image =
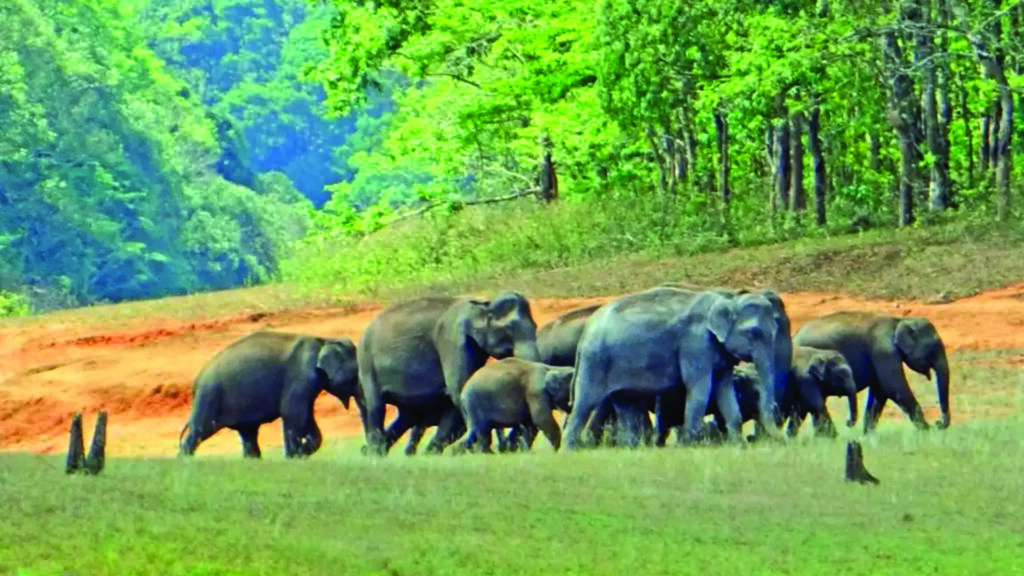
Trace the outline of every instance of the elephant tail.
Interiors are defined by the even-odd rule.
[[[179,450],[181,446],[185,435],[185,434],[191,427],[191,421],[186,421],[179,434]]]

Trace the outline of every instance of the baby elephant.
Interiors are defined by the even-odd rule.
[[[835,437],[837,432],[825,403],[826,398],[834,396],[847,397],[849,406],[849,427],[854,426],[858,418],[857,389],[850,366],[841,353],[831,350],[795,345],[793,349],[793,369],[792,394],[796,396],[792,401],[786,403],[788,410],[784,411],[783,417],[788,417],[787,435],[794,436],[809,412],[812,417],[815,433]]]
[[[551,412],[556,408],[568,413],[572,378],[574,369],[570,367],[556,367],[515,357],[511,357],[487,364],[472,375],[461,392],[461,403],[468,431],[458,443],[456,450],[462,451],[479,445],[481,451],[490,452],[492,430],[519,426],[539,428],[557,451],[560,447],[561,431]]]
[[[191,416],[179,435],[179,450],[182,455],[192,456],[199,444],[221,429],[229,428],[239,432],[245,457],[259,458],[258,432],[260,425],[282,418],[286,457],[309,456],[319,449],[322,437],[313,415],[314,403],[321,391],[325,390],[340,399],[347,409],[353,395],[360,406],[355,345],[349,339],[327,339],[311,336],[271,331],[258,331],[245,336],[218,352],[201,370],[193,382]]]

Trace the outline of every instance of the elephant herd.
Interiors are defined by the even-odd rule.
[[[352,341],[265,330],[250,333],[221,350],[203,367],[193,382],[191,414],[179,437],[179,453],[191,456],[200,443],[225,427],[239,432],[245,457],[260,457],[258,427],[281,417],[287,458],[315,454],[323,440],[312,409],[321,390],[336,396],[347,409],[354,399],[365,430],[364,453],[384,455],[409,431],[406,454],[414,454],[427,428],[437,427],[426,452],[477,450],[489,452],[496,433],[500,451],[528,449],[541,432],[556,450],[603,444],[663,446],[672,431],[681,445],[724,439],[737,442],[795,434],[809,414],[816,434],[837,435],[824,400],[843,396],[849,401],[849,427],[858,419],[857,393],[868,388],[863,430],[872,431],[887,401],[894,401],[920,429],[929,427],[904,375],[903,365],[929,378],[934,371],[943,428],[949,426],[949,369],[943,342],[928,319],[861,312],[837,312],[809,320],[793,335],[782,298],[772,290],[693,289],[669,283],[565,314],[538,329],[526,297],[507,290],[490,299],[432,296],[391,304],[370,321],[357,347]],[[397,417],[385,427],[385,406],[395,406]],[[740,434],[744,423],[753,421],[755,434],[747,439]],[[567,415],[561,428],[553,416],[556,409]]]

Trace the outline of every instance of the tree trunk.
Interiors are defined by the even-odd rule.
[[[931,30],[930,0],[918,0],[916,8],[919,22],[923,23],[915,35],[915,62],[923,68],[923,74],[921,92],[921,104],[924,133],[928,148],[932,156],[930,180],[930,208],[935,211],[943,211],[947,208],[949,195],[948,160],[943,144],[939,116],[937,96],[937,84],[936,57],[934,53],[934,40]]]
[[[991,116],[987,114],[981,118],[980,133],[980,165],[983,173],[989,168],[989,161],[991,153],[989,144]]]
[[[539,198],[545,203],[549,203],[558,199],[558,189],[557,178],[553,164],[552,157],[552,142],[546,133],[541,139],[541,143],[543,150],[541,161],[539,180],[538,193]]]
[[[872,131],[868,134],[869,142],[869,166],[872,171],[879,171],[880,167],[880,157],[881,145],[879,137],[877,133]]]
[[[784,210],[789,204],[789,195],[788,191],[790,182],[789,170],[790,162],[790,154],[789,131],[788,123],[783,120],[778,123],[775,127],[775,160],[774,179],[776,186],[776,191],[778,206]]]
[[[989,124],[989,132],[988,136],[989,142],[989,168],[995,170],[998,159],[997,150],[1000,137],[1000,120],[1002,114],[1000,104],[1000,100],[996,100],[993,105],[993,110]]]
[[[883,40],[883,49],[892,86],[890,96],[888,118],[897,136],[901,157],[901,165],[899,187],[900,226],[908,226],[914,222],[914,200],[918,190],[922,190],[919,166],[921,158],[920,146],[922,138],[920,138],[918,100],[914,98],[914,83],[907,71],[902,49],[896,37],[896,33],[893,31],[886,34]],[[919,20],[916,5],[904,4],[899,15],[904,30],[916,28],[915,20]]]
[[[950,135],[953,119],[953,106],[951,102],[951,83],[952,73],[950,65],[948,30],[949,26],[949,7],[948,0],[937,0],[937,5],[939,30],[939,50],[941,57],[936,64],[937,68],[937,94],[939,109],[939,137],[943,153],[941,154],[942,168],[945,172],[947,194],[946,199],[946,206],[953,204],[953,179],[950,166],[951,140]]]
[[[995,104],[995,111],[988,123],[987,144],[988,148],[988,160],[995,169],[995,182],[997,205],[997,219],[1004,220],[1008,217],[1010,209],[1010,178],[1012,170],[1011,150],[1013,127],[1013,94],[1009,86],[1006,71],[1006,55],[1001,43],[1003,34],[1001,15],[990,19],[984,35],[971,37],[972,46],[984,68],[986,76],[996,82],[999,94],[998,100]],[[998,14],[1002,7],[1002,0],[993,0],[992,7]],[[967,29],[967,24],[963,23],[962,28]]]
[[[662,139],[667,168],[666,170],[668,178],[668,186],[667,190],[670,195],[675,195],[678,180],[679,166],[679,158],[677,157],[676,140],[667,128],[662,135]]]
[[[999,122],[1000,126],[999,132],[1000,136],[995,148],[996,166],[996,188],[998,201],[997,212],[998,219],[1004,220],[1008,217],[1011,203],[1010,190],[1010,181],[1012,170],[1012,157],[1011,152],[1013,128],[1013,95],[1008,85],[1005,73],[1000,65],[1000,73],[997,79],[999,81],[1000,101],[1002,114]]]
[[[659,189],[663,192],[668,192],[668,180],[667,169],[663,155],[654,136],[654,129],[649,125],[646,130],[646,135],[652,154],[657,162],[659,173]]]
[[[803,180],[804,172],[804,152],[802,138],[805,122],[803,112],[797,111],[791,115],[791,129],[790,133],[791,153],[791,183],[790,187],[791,209],[794,213],[804,211],[806,200]]]
[[[812,160],[814,179],[814,193],[816,220],[817,226],[824,226],[826,222],[826,206],[825,208],[827,178],[825,162],[820,135],[820,107],[816,104],[811,111],[808,127],[808,145]]]
[[[774,175],[777,193],[778,205],[781,210],[789,208],[790,164],[790,129],[788,119],[788,110],[785,104],[785,92],[780,92],[776,97],[776,115],[774,151],[776,155],[775,162],[775,171]]]
[[[719,157],[719,187],[722,203],[723,220],[728,226],[729,220],[729,212],[731,192],[729,185],[729,179],[730,165],[728,141],[728,124],[725,116],[721,109],[716,109],[714,117],[717,145]]]
[[[973,131],[971,127],[971,117],[967,103],[967,89],[961,82],[960,89],[960,111],[963,121],[964,132],[967,148],[966,152],[967,158],[967,187],[973,187],[975,180],[975,161],[973,145]]]

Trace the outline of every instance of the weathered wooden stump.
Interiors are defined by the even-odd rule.
[[[84,464],[85,459],[84,450],[84,443],[82,431],[82,416],[79,412],[73,415],[70,431],[69,443],[66,461],[66,466],[65,470],[68,475],[77,472]]]
[[[107,418],[106,411],[101,411],[98,416],[88,456],[85,455],[82,427],[82,413],[74,413],[71,426],[65,472],[69,474],[81,472],[91,475],[99,474],[104,467],[105,459],[106,428]]]
[[[98,474],[102,471],[105,461],[105,453],[106,431],[107,413],[101,410],[98,415],[94,433],[88,455],[85,460],[84,465],[84,469],[87,474],[93,475]]]
[[[845,480],[853,482],[879,484],[880,480],[873,476],[866,468],[863,461],[863,452],[860,442],[847,442]]]

